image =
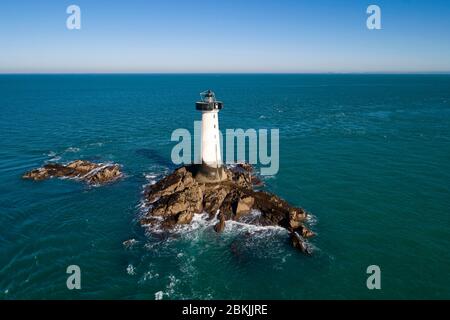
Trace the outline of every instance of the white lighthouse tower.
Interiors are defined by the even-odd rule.
[[[201,156],[202,162],[197,179],[212,181],[220,181],[226,178],[223,170],[221,152],[219,126],[218,115],[223,106],[223,102],[215,100],[215,94],[210,90],[206,91],[201,93],[201,101],[196,102],[196,109],[202,112],[201,146]]]

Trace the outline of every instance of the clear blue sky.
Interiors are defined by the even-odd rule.
[[[351,0],[166,0],[131,0],[123,1],[81,0],[0,0],[0,73],[67,72],[446,72],[450,71],[450,1],[403,0],[371,1]],[[366,25],[366,8],[371,4],[380,5],[382,12],[382,30],[367,30]],[[66,9],[71,3],[81,7],[81,30],[67,30],[66,25]]]

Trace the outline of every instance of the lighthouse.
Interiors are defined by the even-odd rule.
[[[223,170],[222,161],[220,141],[219,124],[218,118],[219,112],[223,107],[223,103],[216,100],[214,92],[208,90],[200,93],[201,100],[196,103],[196,110],[201,111],[202,115],[201,138],[201,157],[202,163],[196,176],[197,180],[202,180],[206,182],[215,182],[220,181],[226,178],[226,175]]]

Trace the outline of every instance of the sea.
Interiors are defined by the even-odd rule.
[[[48,74],[0,75],[0,299],[355,299],[450,299],[450,75],[439,74]],[[217,234],[204,215],[196,215],[192,223],[168,234],[148,231],[138,223],[143,211],[143,189],[177,168],[171,159],[171,151],[178,142],[171,140],[175,129],[193,130],[201,115],[194,107],[200,93],[209,88],[225,104],[219,115],[220,129],[279,129],[279,169],[276,174],[262,177],[265,189],[310,212],[308,223],[317,236],[308,242],[314,252],[308,257],[292,247],[286,230],[275,227],[261,227],[229,221],[223,233]],[[21,179],[25,172],[51,162],[65,163],[77,159],[120,164],[125,176],[117,182],[101,186],[91,186],[70,179],[53,179],[36,182]],[[75,265],[80,269],[80,289],[68,289],[68,267]],[[374,278],[370,266],[378,266],[379,289],[369,289]]]

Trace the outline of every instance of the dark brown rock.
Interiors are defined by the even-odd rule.
[[[244,196],[238,199],[236,208],[235,213],[235,219],[239,219],[242,215],[249,213],[252,209],[255,201],[254,197],[250,195],[251,196]]]
[[[300,208],[290,208],[289,211],[289,226],[293,229],[300,227],[305,220],[307,215],[306,211]]]
[[[251,188],[252,186],[252,178],[250,174],[248,173],[240,173],[242,172],[234,174],[233,179],[233,180],[236,185],[237,186],[241,188]]]
[[[307,245],[306,241],[304,240],[302,236],[301,236],[296,232],[292,232],[291,235],[291,241],[295,249],[296,248],[307,255],[311,255],[311,251]]]
[[[296,231],[300,233],[303,238],[310,238],[315,236],[315,233],[313,232],[305,226],[303,225],[296,230]]]
[[[255,170],[254,169],[253,166],[249,163],[241,162],[243,163],[239,163],[235,166],[240,169],[241,169],[246,172],[251,173]]]
[[[182,191],[179,191],[160,198],[155,202],[151,213],[155,216],[172,216],[184,211],[188,211],[194,213],[201,213],[203,209],[203,193],[201,188],[197,185],[192,185],[191,187],[183,189]]]
[[[260,187],[264,185],[263,181],[256,175],[254,169],[252,165],[248,163],[239,163],[230,170],[233,179],[236,183],[242,187],[252,187],[250,186]]]
[[[194,214],[192,211],[184,211],[180,213],[177,218],[177,224],[188,224],[192,221]]]
[[[225,217],[224,215],[220,213],[218,217],[219,218],[219,222],[214,226],[214,230],[218,233],[220,233],[224,230],[225,226]]]
[[[173,173],[167,176],[156,183],[150,186],[146,193],[148,195],[147,200],[151,203],[155,201],[159,198],[172,194],[176,192],[182,191],[186,188],[194,184],[194,180],[191,173],[187,171],[185,167],[181,167],[173,172]]]
[[[65,165],[63,164],[53,163],[47,164],[40,168],[28,172],[23,175],[23,179],[29,179],[38,181],[54,177],[62,177],[78,179],[93,185],[105,184],[116,180],[122,176],[119,165],[115,164],[111,164],[93,163],[88,161],[76,160]]]
[[[264,225],[278,225],[287,229],[294,229],[300,227],[306,218],[307,213],[303,209],[290,206],[285,200],[273,194],[263,191],[256,192],[252,192],[255,199],[254,208],[260,210],[262,214],[260,221]]]
[[[226,220],[228,220],[233,219],[234,213],[237,206],[238,196],[237,192],[234,189],[227,194],[220,207],[220,214],[224,216]]]
[[[227,195],[229,191],[224,187],[220,185],[216,185],[208,189],[208,192],[205,191],[204,201],[203,206],[204,204],[204,210],[211,215],[215,215],[221,206],[223,201]]]
[[[88,161],[78,160],[76,160],[66,165],[66,167],[74,170],[81,173],[87,173],[99,167],[101,165],[93,163],[92,163]]]
[[[264,182],[258,177],[257,176],[253,176],[252,175],[251,180],[252,185],[256,187],[260,187],[264,186]]]

